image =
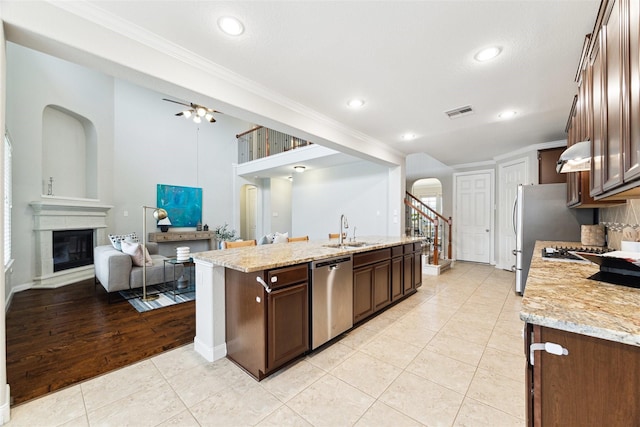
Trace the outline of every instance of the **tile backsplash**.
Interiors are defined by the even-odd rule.
[[[624,205],[606,208],[600,208],[599,212],[600,224],[607,226],[608,247],[615,249],[620,249],[620,243],[622,239],[622,230],[626,227],[633,227],[636,231],[640,230],[640,199],[631,199]]]

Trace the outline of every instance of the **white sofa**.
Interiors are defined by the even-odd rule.
[[[112,245],[102,245],[94,248],[94,266],[96,279],[105,289],[109,293],[142,287],[143,268],[138,266],[133,265],[131,256],[115,249]],[[174,266],[170,264],[165,265],[164,260],[169,258],[158,254],[158,243],[147,243],[146,245],[153,262],[153,266],[146,266],[146,285],[149,286],[165,282],[165,276],[162,270],[166,268],[166,281],[172,280],[174,276],[173,268],[176,267],[176,277],[182,274],[183,266],[179,264]]]

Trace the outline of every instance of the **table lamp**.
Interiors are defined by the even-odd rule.
[[[172,225],[168,217],[164,217],[166,218],[159,220],[157,224],[161,231],[162,232],[167,232],[170,225]]]

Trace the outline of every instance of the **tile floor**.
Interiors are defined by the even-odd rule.
[[[521,332],[522,324],[518,317],[521,299],[513,293],[514,275],[490,266],[458,262],[453,269],[438,277],[425,276],[418,293],[351,332],[339,341],[258,383],[225,358],[209,364],[188,345],[13,408],[9,425],[16,426],[350,426],[519,426],[525,425],[524,360]]]

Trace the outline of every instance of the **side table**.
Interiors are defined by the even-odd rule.
[[[175,258],[164,259],[163,279],[165,283],[167,283],[166,276],[166,268],[167,264],[171,264],[173,272],[172,289],[172,294],[175,302],[177,294],[191,291],[195,291],[195,264],[192,257],[184,261],[179,261]],[[183,279],[188,270],[188,278],[183,280],[176,279],[176,265],[183,265],[183,272],[181,277]]]

